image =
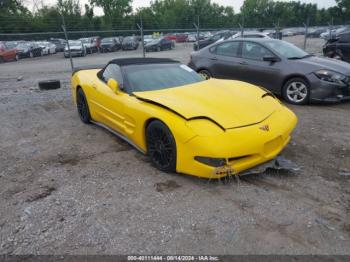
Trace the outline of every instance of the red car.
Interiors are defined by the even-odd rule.
[[[176,35],[170,34],[166,34],[163,38],[167,40],[174,41],[178,40],[177,39]]]
[[[188,38],[188,35],[186,34],[177,34],[176,37],[176,42],[178,43],[182,43],[187,42]]]
[[[17,54],[17,52],[16,48],[13,48],[6,45],[5,43],[1,42],[0,43],[0,63],[7,61],[13,61],[13,60],[17,61],[19,58]]]

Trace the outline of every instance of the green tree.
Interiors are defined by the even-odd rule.
[[[111,28],[113,27],[119,27],[123,24],[123,20],[126,16],[130,15],[132,11],[132,7],[131,4],[132,0],[90,0],[90,4],[94,6],[100,7],[103,9],[106,27],[107,26]]]
[[[336,11],[340,14],[341,14],[343,21],[347,22],[345,23],[350,23],[350,0],[336,0],[337,5],[339,9],[339,10]],[[334,9],[333,11],[335,11]]]

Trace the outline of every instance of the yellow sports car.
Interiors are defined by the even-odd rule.
[[[72,92],[81,120],[85,123],[94,123],[106,128],[125,140],[142,152],[148,155],[153,165],[162,171],[183,173],[206,178],[220,178],[230,175],[234,175],[275,158],[290,140],[290,135],[297,122],[296,116],[273,95],[268,91],[244,82],[214,79],[206,80],[187,66],[169,59],[145,58],[112,59],[105,67],[89,67],[77,69],[72,76]]]

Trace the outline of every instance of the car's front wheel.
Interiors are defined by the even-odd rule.
[[[77,91],[77,108],[80,119],[86,124],[89,124],[91,120],[89,109],[84,91],[80,88]]]
[[[162,171],[167,172],[176,172],[176,143],[174,138],[171,132],[167,126],[161,121],[156,120],[153,121],[147,126],[146,133],[147,153],[150,160],[155,167]]]
[[[199,70],[198,73],[200,75],[205,79],[207,80],[211,78],[212,77],[209,71],[207,70]]]
[[[303,105],[308,103],[309,102],[310,92],[310,87],[309,83],[305,80],[301,78],[293,78],[286,83],[283,88],[283,96],[286,101],[291,104],[299,105]]]

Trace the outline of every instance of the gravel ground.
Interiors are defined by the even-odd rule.
[[[62,54],[30,59],[0,65],[0,129],[1,135],[0,162],[0,254],[155,254],[159,253],[180,254],[350,254],[350,145],[350,103],[334,105],[291,107],[300,119],[292,140],[281,155],[303,167],[299,173],[273,172],[245,177],[227,184],[176,174],[165,174],[153,168],[144,156],[127,144],[101,128],[81,123],[71,100],[69,82],[70,75],[69,62]],[[140,51],[95,54],[73,60],[76,65],[105,63],[113,57],[140,56]],[[148,54],[152,56],[176,58],[187,64],[192,45],[177,45],[175,50]],[[60,79],[64,87],[58,90],[40,92],[37,88],[37,81],[46,79]],[[319,53],[323,41],[313,40],[308,43],[308,51]],[[302,37],[293,37],[286,39],[302,46]]]

